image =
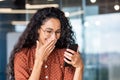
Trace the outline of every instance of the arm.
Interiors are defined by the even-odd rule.
[[[31,75],[30,76],[29,70],[30,70],[27,61],[28,63],[28,59],[24,52],[25,51],[21,51],[21,52],[16,54],[14,61],[14,68],[15,80],[39,80],[40,72],[41,72],[42,62],[40,62],[37,58],[35,61]]]
[[[64,55],[66,58],[64,58],[64,61],[67,62],[68,64],[71,64],[72,66],[75,67],[75,73],[74,74],[73,80],[82,80],[83,76],[84,65],[83,65],[82,58],[80,57],[80,54],[78,52],[76,52],[70,49],[67,49],[67,51],[66,50]],[[71,53],[73,53],[72,55]],[[68,61],[67,59],[69,59]],[[66,58],[68,58],[66,59]],[[70,61],[69,61],[70,60]]]
[[[31,75],[29,73],[29,68],[28,70],[29,67],[27,65],[28,60],[26,54],[25,56],[24,51],[19,54],[17,54],[16,58],[15,56],[14,65],[15,79],[16,80],[39,80],[42,66],[44,61],[45,61],[51,52],[54,48],[54,46],[56,42],[56,40],[49,40],[49,42],[47,42],[43,45],[40,44],[38,40],[37,43],[37,45],[35,53],[35,59],[33,69]]]
[[[56,42],[57,41],[53,40],[43,45],[38,42],[40,41],[37,41],[37,45],[36,49],[35,60],[32,72],[29,78],[29,80],[39,80],[42,66],[44,61],[45,61],[51,52],[54,48],[54,46]]]
[[[31,75],[28,80],[39,80],[41,70],[43,62],[38,61],[40,60],[35,60],[35,62]]]
[[[76,68],[74,76],[74,79],[72,80],[82,80],[83,78],[83,68]]]

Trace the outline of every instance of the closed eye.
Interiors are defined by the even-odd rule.
[[[56,33],[61,33],[60,29],[59,31],[56,31]]]
[[[54,31],[47,31],[49,30],[45,31],[48,33],[52,33]]]

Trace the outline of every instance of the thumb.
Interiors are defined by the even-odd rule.
[[[36,50],[38,50],[40,46],[40,44],[38,40],[36,42]]]

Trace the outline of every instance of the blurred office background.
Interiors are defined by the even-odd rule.
[[[0,0],[0,80],[6,80],[6,65],[7,65],[10,54],[11,51],[18,38],[25,28],[31,17],[36,11],[36,10],[40,8],[52,6],[54,7],[58,7],[65,12],[65,15],[69,18],[74,31],[75,31],[76,35],[76,40],[78,43],[80,47],[80,51],[83,57],[85,66],[84,75],[84,80],[120,80],[120,60],[119,62],[120,56],[120,0]]]

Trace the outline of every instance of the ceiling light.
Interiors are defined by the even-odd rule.
[[[46,0],[49,1],[55,1],[53,0]]]
[[[85,13],[83,12],[85,11],[81,10],[79,11],[78,11],[70,13],[69,17],[80,15]]]
[[[4,1],[5,0],[0,0],[0,1]]]
[[[10,8],[0,8],[0,12],[5,12],[5,11],[9,12],[13,10]]]
[[[117,12],[120,8],[120,7],[117,3],[115,6],[114,4],[114,8]]]
[[[91,3],[95,3],[97,1],[95,0],[90,0]]]
[[[117,11],[120,9],[119,2],[120,1],[116,0],[115,1],[114,9]]]
[[[68,17],[70,16],[70,13],[69,12],[65,12],[65,16]]]
[[[36,10],[21,10],[8,8],[0,8],[0,13],[9,14],[24,14],[28,13],[32,14],[36,12]]]
[[[59,5],[57,4],[46,4],[34,5],[26,4],[26,9],[37,9],[47,7],[59,7]]]
[[[11,24],[14,25],[26,25],[30,22],[28,21],[11,21]]]

